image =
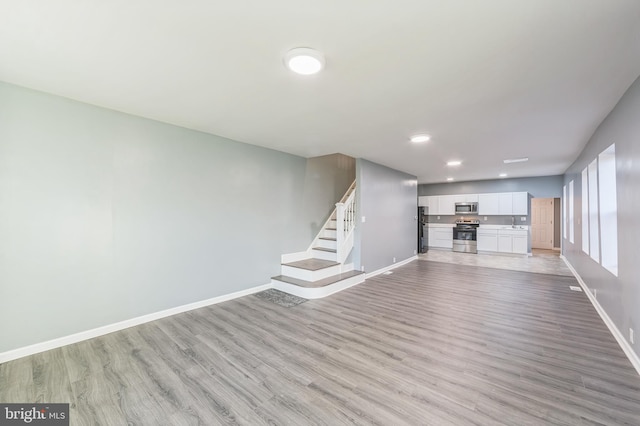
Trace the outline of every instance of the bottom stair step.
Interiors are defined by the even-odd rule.
[[[308,288],[315,288],[324,287],[358,275],[364,274],[364,272],[352,270],[352,271],[345,272],[316,281],[307,281],[286,276],[281,275],[272,277],[272,279],[301,287]]]

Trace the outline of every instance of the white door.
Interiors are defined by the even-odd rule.
[[[532,243],[532,248],[547,249],[553,249],[553,241],[554,223],[553,219],[554,215],[554,211],[553,198],[533,198],[531,201],[531,221]]]

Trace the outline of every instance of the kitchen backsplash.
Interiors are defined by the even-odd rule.
[[[461,219],[475,219],[480,221],[480,224],[493,225],[512,225],[512,216],[496,215],[492,216],[472,215],[467,216],[453,215],[428,215],[427,218],[429,223],[435,223],[452,224]],[[515,225],[525,225],[530,226],[530,216],[515,216]],[[524,221],[520,220],[525,217]]]

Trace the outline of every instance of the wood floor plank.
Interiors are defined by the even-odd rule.
[[[577,284],[573,277],[419,260],[395,269],[392,275],[381,275],[329,297],[287,308],[250,296],[181,314],[80,343],[0,365],[0,402],[70,402],[72,425],[106,425],[119,424],[158,425],[224,424],[429,425],[640,425],[640,378],[583,293],[570,291],[568,286]]]

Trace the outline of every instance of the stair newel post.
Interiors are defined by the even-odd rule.
[[[337,261],[341,263],[344,259],[343,258],[343,248],[345,237],[345,203],[336,203],[336,249]]]

